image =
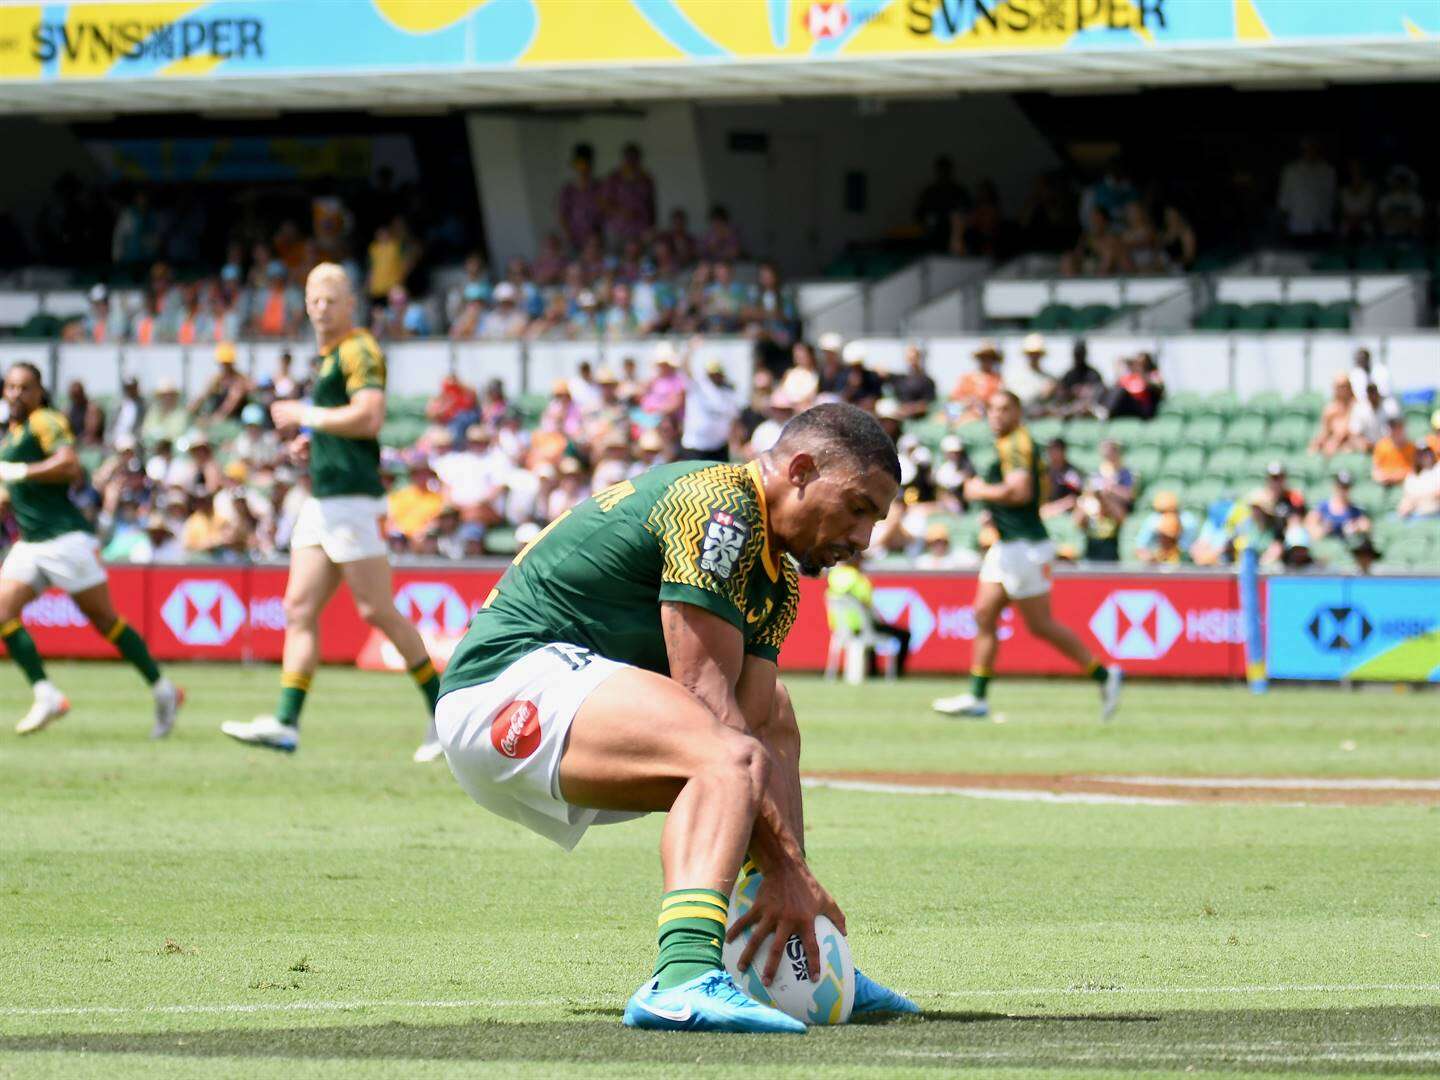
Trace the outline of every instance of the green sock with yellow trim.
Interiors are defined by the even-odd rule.
[[[991,676],[989,672],[976,669],[971,671],[971,693],[974,698],[982,701],[986,699]]]
[[[284,725],[298,728],[300,714],[311,684],[311,676],[282,670],[280,695],[275,718]]]
[[[18,617],[0,626],[0,639],[4,644],[11,658],[21,670],[29,683],[33,685],[46,679],[45,669],[36,645]]]
[[[1094,681],[1102,684],[1106,682],[1108,677],[1108,671],[1106,667],[1092,658],[1085,669],[1085,674]]]
[[[706,972],[723,967],[722,950],[728,916],[728,897],[723,893],[710,889],[682,889],[663,894],[659,919],[659,951],[654,974],[660,989],[669,989],[689,981]]]
[[[159,681],[161,674],[143,638],[122,618],[118,618],[105,637],[115,646],[122,657],[136,668],[148,684],[152,686]]]
[[[408,671],[425,697],[430,715],[433,717],[438,699],[440,686],[440,678],[432,661],[428,658]]]

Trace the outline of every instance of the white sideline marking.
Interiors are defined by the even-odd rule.
[[[1195,805],[1193,800],[1145,796],[1082,792],[1059,792],[1030,789],[981,788],[888,783],[882,782],[802,777],[802,786],[886,794],[925,795],[955,795],[983,799],[1035,802],[1167,806]]]
[[[525,999],[423,999],[275,1002],[122,1006],[101,1005],[36,1007],[0,1006],[0,1016],[16,1017],[244,1014],[275,1012],[338,1012],[365,1009],[415,1009],[426,1010],[520,1007],[535,1008],[562,1005],[591,1005],[607,1003],[611,998],[550,997]],[[1307,992],[1364,992],[1391,991],[1440,992],[1440,984],[1391,983],[1354,984],[1287,984],[1244,986],[1153,987],[1145,988],[1057,987],[989,988],[953,991],[909,990],[921,998],[953,998],[1063,995],[1067,994],[1112,995],[1214,994],[1223,995],[1264,994]]]
[[[1242,789],[1396,791],[1440,791],[1440,780],[1363,778],[1335,778],[1257,777],[1253,778],[1227,777],[1214,778],[1116,775],[1095,775],[1076,778],[1083,780],[1149,786]]]

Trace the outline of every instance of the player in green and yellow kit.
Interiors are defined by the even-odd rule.
[[[348,586],[360,615],[393,643],[424,696],[432,721],[425,740],[415,754],[415,761],[433,761],[441,752],[433,733],[433,714],[440,681],[419,633],[395,608],[387,546],[382,528],[386,505],[380,477],[378,434],[385,420],[386,367],[382,351],[368,331],[355,326],[355,298],[346,272],[334,263],[322,263],[312,270],[306,284],[306,308],[316,335],[319,368],[312,394],[313,404],[277,400],[271,410],[276,428],[299,426],[305,431],[311,477],[311,497],[302,505],[292,533],[290,570],[284,600],[286,624],[279,703],[275,714],[221,725],[223,733],[243,742],[293,753],[299,742],[299,717],[319,659],[319,615],[343,580]]]
[[[721,960],[728,901],[747,848],[763,873],[748,951],[776,930],[767,970],[773,975],[784,943],[798,933],[815,971],[814,919],[825,913],[843,930],[843,916],[804,863],[798,731],[789,698],[777,681],[777,656],[797,612],[797,569],[813,574],[862,550],[896,494],[899,469],[893,446],[873,418],[848,404],[819,405],[789,421],[775,447],[748,466],[694,462],[667,464],[605,489],[552,522],[516,559],[474,619],[445,674],[435,721],[451,770],[475,802],[570,849],[591,825],[668,811],[660,847],[665,879],[655,976],[630,999],[626,1025],[681,1030],[804,1031],[797,1021],[745,997],[725,973]],[[914,1010],[904,999],[857,975],[856,1011]]]
[[[69,498],[69,486],[82,473],[70,428],[63,414],[49,407],[39,369],[22,361],[11,366],[4,377],[4,398],[9,411],[9,426],[0,439],[0,476],[20,532],[20,541],[13,546],[0,567],[0,640],[33,687],[33,706],[15,727],[19,734],[35,733],[67,714],[71,705],[47,677],[39,653],[20,616],[25,606],[50,587],[64,591],[96,629],[140,672],[152,689],[156,715],[151,737],[165,737],[172,729],[184,695],[157,667],[143,639],[113,608],[104,568],[98,560],[98,544],[85,517]]]
[[[984,506],[998,535],[988,550],[981,566],[974,605],[977,629],[972,656],[970,693],[933,701],[934,710],[947,715],[978,718],[989,716],[987,694],[998,646],[998,624],[1005,607],[1012,604],[1019,610],[1028,630],[1075,662],[1101,687],[1102,717],[1109,720],[1117,707],[1122,680],[1120,667],[1100,665],[1073,631],[1056,620],[1050,608],[1051,564],[1055,553],[1039,511],[1047,497],[1048,477],[1045,461],[1023,424],[1020,401],[1014,393],[1000,389],[987,402],[987,419],[996,438],[996,458],[985,476],[967,479],[963,489],[965,497]]]

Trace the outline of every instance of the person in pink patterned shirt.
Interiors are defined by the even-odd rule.
[[[603,188],[593,175],[594,150],[588,143],[579,143],[574,149],[572,156],[573,178],[562,188],[559,198],[559,220],[571,250],[578,250],[603,227]]]
[[[607,178],[605,187],[606,231],[612,244],[622,245],[627,241],[638,240],[655,226],[655,181],[643,167],[641,150],[637,144],[629,143],[623,148],[621,164]]]
[[[727,208],[717,203],[711,210],[709,217],[709,226],[701,242],[702,253],[705,258],[720,261],[733,261],[741,258],[742,246],[738,231],[731,222]]]

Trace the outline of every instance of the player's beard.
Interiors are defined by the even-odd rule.
[[[817,578],[823,575],[827,569],[815,553],[811,552],[796,560],[798,568],[801,574],[808,577]]]

